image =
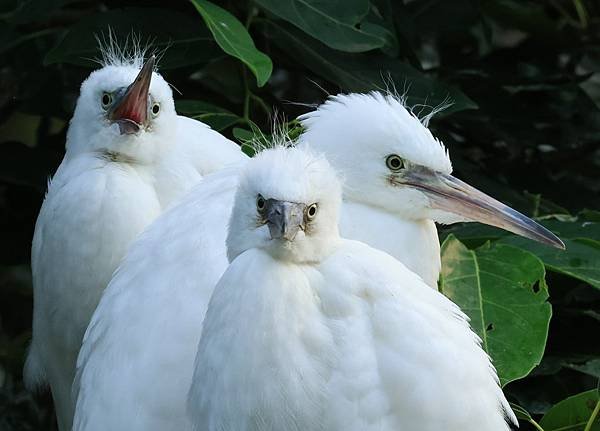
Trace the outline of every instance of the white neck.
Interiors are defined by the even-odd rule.
[[[441,266],[440,251],[440,246],[435,223],[431,220],[407,220],[382,209],[344,199],[341,213],[340,224],[340,233],[342,237],[360,241],[386,252],[400,261],[410,270],[418,274],[430,286],[437,289],[437,282]]]

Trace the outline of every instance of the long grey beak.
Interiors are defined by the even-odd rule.
[[[304,212],[306,205],[300,203],[280,201],[273,199],[268,199],[265,203],[265,210],[266,218],[270,233],[272,239],[284,239],[288,241],[293,241],[299,230],[304,227]]]
[[[394,182],[411,186],[421,190],[428,196],[432,208],[449,212],[462,217],[470,221],[476,221],[501,228],[516,234],[561,249],[565,249],[565,245],[556,235],[526,216],[489,196],[460,180],[450,175],[435,171],[422,166],[415,166],[405,170],[393,178]]]
[[[121,134],[130,134],[137,133],[143,125],[147,124],[148,116],[148,94],[155,62],[155,56],[152,56],[144,65],[134,81],[126,90],[121,99],[116,102],[109,115],[109,119],[119,125]]]

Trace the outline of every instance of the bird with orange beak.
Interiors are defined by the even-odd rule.
[[[151,222],[171,203],[207,174],[245,158],[238,146],[200,122],[177,115],[171,90],[167,82],[156,72],[154,56],[144,63],[142,57],[128,58],[108,55],[102,68],[93,72],[83,83],[67,135],[65,156],[51,182],[37,220],[32,247],[32,265],[34,296],[33,338],[24,372],[27,386],[33,389],[48,383],[55,402],[60,430],[70,430],[73,413],[71,390],[77,357],[85,330],[104,289],[131,242]]]

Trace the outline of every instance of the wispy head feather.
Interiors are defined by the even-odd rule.
[[[275,148],[284,148],[293,147],[295,144],[295,137],[290,126],[294,122],[290,123],[286,122],[285,117],[276,110],[275,110],[271,118],[271,131],[272,129],[271,135],[265,135],[255,124],[251,124],[251,128],[253,134],[252,138],[244,142],[245,145],[251,148],[253,153],[257,154],[265,150]]]
[[[431,105],[427,103],[427,97],[423,103],[409,105],[408,100],[411,84],[408,79],[404,79],[403,86],[401,93],[397,88],[394,80],[390,73],[386,75],[382,75],[382,79],[384,83],[384,87],[379,89],[380,92],[396,100],[417,118],[425,127],[429,127],[429,124],[432,118],[439,113],[452,106],[453,102],[450,96],[448,95],[437,105]]]
[[[103,67],[110,66],[142,68],[145,58],[153,55],[157,58],[156,63],[157,65],[167,49],[158,49],[152,46],[153,40],[148,39],[142,43],[141,34],[130,33],[123,42],[119,42],[115,32],[109,27],[107,34],[102,33],[99,35],[95,35],[100,53],[100,57],[93,60],[98,63]]]

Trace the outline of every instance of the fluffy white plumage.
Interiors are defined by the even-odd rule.
[[[183,400],[191,382],[193,360],[200,334],[197,330],[202,319],[214,285],[227,267],[225,238],[239,171],[232,169],[208,176],[176,206],[162,216],[134,243],[119,270],[108,287],[88,329],[78,362],[78,377],[73,392],[78,393],[75,430],[189,430]],[[447,173],[451,169],[446,150],[396,98],[375,93],[367,95],[349,95],[336,97],[302,120],[307,128],[300,146],[324,153],[345,180],[340,229],[342,235],[382,249],[398,259],[423,278],[431,286],[435,285],[440,266],[439,243],[432,218],[449,222],[460,217],[431,208],[429,199],[420,191],[410,187],[395,187],[386,166],[386,156],[393,153],[416,158],[420,147],[431,160],[419,157],[418,162]],[[157,383],[157,376],[171,376],[163,383]]]
[[[36,224],[32,250],[32,264],[34,292],[33,338],[25,369],[25,379],[30,388],[49,383],[55,402],[60,430],[69,430],[74,408],[71,393],[76,361],[83,335],[102,292],[127,249],[136,236],[168,206],[204,176],[242,158],[238,146],[203,124],[176,114],[172,94],[168,84],[157,72],[152,73],[148,97],[150,104],[161,104],[158,116],[148,112],[148,126],[135,134],[122,134],[118,125],[109,118],[118,99],[141,71],[132,65],[107,65],[91,74],[82,85],[80,94],[67,136],[65,157],[50,184]],[[102,104],[104,95],[109,95],[113,105]]]
[[[448,174],[452,172],[451,162],[446,149],[419,120],[416,116],[406,109],[401,99],[392,95],[373,92],[366,94],[351,94],[332,97],[315,110],[299,118],[306,129],[300,138],[298,146],[324,153],[332,165],[344,180],[344,201],[341,213],[340,230],[344,237],[362,241],[395,257],[423,278],[431,287],[436,288],[441,265],[439,241],[434,221],[452,223],[462,218],[452,214],[433,211],[430,207],[428,198],[418,189],[408,187],[401,189],[391,186],[388,179],[389,171],[384,161],[389,154],[397,154],[406,160]]]
[[[188,404],[195,431],[339,430],[508,431],[507,418],[516,421],[499,386],[496,374],[476,335],[470,330],[467,317],[443,295],[426,287],[422,280],[393,258],[362,243],[339,238],[337,224],[341,188],[326,160],[295,149],[276,149],[262,153],[246,165],[234,203],[227,242],[231,263],[215,288],[205,317]],[[272,239],[271,226],[280,216],[265,215],[257,201],[257,196],[282,202],[319,206],[315,217],[309,219],[305,211],[303,226],[292,241]]]
[[[193,371],[193,363],[200,335],[197,329],[202,322],[212,290],[228,263],[225,246],[227,228],[225,219],[230,212],[238,178],[238,166],[206,177],[184,201],[166,211],[134,242],[104,293],[87,330],[78,360],[78,370],[73,389],[77,401],[73,431],[183,431],[191,429],[185,411],[185,402]]]

